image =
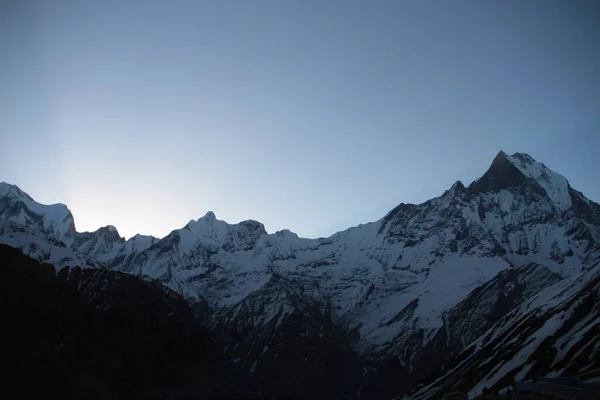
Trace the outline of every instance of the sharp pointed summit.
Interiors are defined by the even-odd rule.
[[[216,216],[214,212],[212,211],[208,211],[202,218],[202,219],[211,220],[216,220]]]
[[[478,192],[487,192],[492,191],[496,192],[501,190],[522,185],[525,181],[526,177],[511,161],[510,157],[504,151],[500,151],[493,160],[491,165],[482,177],[471,184],[469,188]]]
[[[492,192],[497,193],[503,190],[516,190],[517,188],[542,195],[546,195],[557,209],[564,211],[570,208],[571,204],[570,187],[566,178],[548,168],[543,164],[538,162],[529,155],[524,153],[516,153],[508,156],[504,151],[500,151],[494,159],[491,165],[484,175],[472,183],[469,188],[471,192],[482,193]]]

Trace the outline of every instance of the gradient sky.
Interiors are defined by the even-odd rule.
[[[16,184],[42,203],[66,203],[73,212],[78,230],[92,230],[111,223],[127,238],[137,232],[162,236],[213,209],[218,218],[232,223],[251,218],[263,222],[269,232],[286,228],[306,237],[326,236],[349,226],[378,219],[400,202],[420,202],[440,194],[458,179],[467,184],[484,173],[498,151],[525,152],[568,178],[572,186],[593,200],[600,201],[600,1],[310,1],[306,0],[148,1],[34,1],[0,0],[0,180]]]

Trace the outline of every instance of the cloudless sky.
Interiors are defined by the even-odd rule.
[[[67,203],[81,232],[112,223],[128,238],[137,232],[162,236],[213,209],[218,218],[232,223],[251,218],[263,222],[269,232],[286,228],[306,237],[326,236],[353,225],[379,219],[400,202],[418,203],[440,194],[458,179],[467,184],[484,173],[498,151],[525,152],[568,178],[572,186],[593,200],[600,201],[600,1],[420,1],[284,0],[166,1],[0,0],[0,179],[19,186],[42,203]]]

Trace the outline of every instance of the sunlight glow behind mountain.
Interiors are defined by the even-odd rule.
[[[573,179],[571,183],[591,199],[599,200],[600,96],[600,14],[598,2],[553,2],[550,7],[534,2],[454,2],[431,4],[418,1],[350,2],[235,2],[81,1],[10,2],[0,10],[0,180],[17,183],[43,203],[69,203],[80,228],[90,230],[112,223],[126,236],[140,232],[161,236],[212,210],[221,219],[234,223],[250,218],[262,221],[270,232],[286,228],[308,237],[327,236],[348,226],[377,219],[400,202],[418,203],[442,193],[457,179],[471,183],[499,150],[526,152]]]

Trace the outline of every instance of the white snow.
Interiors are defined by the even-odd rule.
[[[539,345],[542,341],[559,329],[562,324],[561,314],[556,314],[546,321],[542,327],[535,333],[535,337],[527,345],[522,347],[514,357],[506,362],[490,376],[488,376],[481,381],[470,390],[468,394],[471,397],[481,393],[484,387],[491,387],[501,378],[507,373],[525,362],[530,355]]]
[[[546,192],[549,197],[556,205],[559,209],[564,210],[568,209],[571,205],[571,199],[568,190],[568,182],[565,177],[547,168],[544,164],[537,162],[527,155],[520,153],[516,153],[511,156],[507,156],[507,159],[514,165],[524,174],[529,177],[535,179]]]
[[[1,182],[0,185],[0,195],[6,199],[13,205],[19,205],[23,207],[31,213],[36,214],[41,217],[43,233],[47,234],[57,239],[64,239],[67,241],[65,237],[68,233],[73,233],[72,228],[74,224],[72,216],[66,205],[62,204],[44,205],[36,202],[28,195],[22,191],[16,186]],[[28,226],[34,226],[36,223],[27,212],[23,211],[16,215],[0,215],[0,218],[2,218]]]

